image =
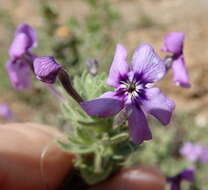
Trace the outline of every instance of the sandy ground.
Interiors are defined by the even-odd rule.
[[[208,81],[208,29],[207,25],[208,13],[208,0],[111,0],[114,4],[121,12],[123,16],[124,24],[120,26],[121,28],[125,27],[127,34],[126,38],[120,41],[126,45],[130,52],[141,42],[146,42],[150,43],[157,48],[158,54],[162,44],[162,40],[167,33],[173,31],[181,31],[186,34],[185,49],[185,56],[190,75],[192,87],[191,89],[183,89],[172,84],[168,80],[162,82],[161,87],[176,103],[178,111],[192,111],[196,112],[196,118],[201,118],[208,122]],[[33,0],[0,0],[0,4],[2,8],[10,9],[15,16],[17,24],[24,22],[32,24],[39,27],[42,23],[39,8],[39,1]],[[61,21],[63,21],[70,16],[74,16],[81,18],[86,15],[88,10],[80,0],[50,0],[50,2],[60,10]],[[148,27],[145,25],[143,17],[148,17],[152,24]],[[22,108],[26,113],[28,108]],[[171,78],[171,74],[167,77],[167,78]]]

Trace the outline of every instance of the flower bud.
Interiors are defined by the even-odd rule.
[[[34,71],[38,80],[40,80],[46,83],[55,83],[56,79],[58,73],[62,67],[55,61],[54,57],[50,56],[46,56],[42,57],[39,57],[35,59],[33,64],[34,68]]]
[[[99,62],[95,59],[90,59],[84,63],[88,66],[87,67],[90,74],[91,73],[94,77],[97,73],[97,71],[99,66]]]

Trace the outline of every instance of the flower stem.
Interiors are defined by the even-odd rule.
[[[83,100],[77,92],[73,87],[72,85],[68,74],[65,70],[61,69],[59,72],[58,77],[62,85],[67,92],[76,102],[80,104]]]
[[[172,66],[173,60],[172,56],[166,56],[164,59],[164,64],[166,68],[166,72],[168,72]]]

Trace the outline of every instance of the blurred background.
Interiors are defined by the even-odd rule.
[[[168,140],[160,138],[160,134],[164,133],[164,127],[159,127],[155,134],[156,140],[152,141],[151,147],[161,156],[157,158],[163,160],[164,168],[172,164],[167,154],[167,149],[158,151],[154,144],[157,140],[163,143],[164,147],[168,148],[170,139],[175,140],[180,145],[186,141],[198,142],[208,145],[208,141],[206,137],[208,130],[208,62],[208,28],[207,24],[208,14],[208,0],[92,0],[52,0],[48,1],[40,0],[0,0],[0,74],[1,78],[0,83],[0,104],[7,104],[15,116],[18,121],[26,121],[44,123],[56,126],[59,122],[55,116],[59,117],[58,111],[59,107],[54,98],[39,82],[34,80],[33,88],[25,91],[17,91],[11,87],[4,64],[9,58],[7,52],[13,38],[15,29],[19,24],[24,23],[30,24],[37,30],[39,46],[35,49],[35,53],[41,56],[54,55],[62,65],[69,68],[70,76],[79,75],[86,66],[84,62],[92,58],[96,58],[100,65],[98,72],[107,71],[112,61],[114,50],[116,43],[123,43],[128,50],[130,56],[135,48],[142,42],[151,43],[162,57],[166,56],[159,51],[163,44],[163,40],[166,34],[170,32],[184,32],[186,36],[185,39],[185,57],[192,85],[190,89],[184,89],[176,86],[170,82],[172,73],[169,73],[167,77],[159,85],[166,95],[176,102],[176,110],[167,135],[172,136]],[[145,153],[147,158],[151,158],[149,161],[158,163],[149,154]],[[206,177],[203,182],[203,189],[208,189]],[[0,122],[9,122],[1,117]],[[204,172],[208,171],[206,165]],[[165,156],[168,157],[168,161],[166,162]],[[152,126],[152,129],[157,127]]]

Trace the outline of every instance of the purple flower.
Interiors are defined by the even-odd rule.
[[[21,24],[16,30],[14,37],[14,39],[11,45],[9,50],[10,60],[6,62],[6,67],[12,86],[18,90],[23,90],[31,87],[31,74],[30,70],[32,69],[33,71],[33,67],[32,63],[35,57],[36,57],[32,52],[31,54],[31,49],[37,45],[36,33],[34,29],[30,26],[26,24]]]
[[[0,117],[1,117],[8,120],[14,120],[14,116],[9,108],[6,104],[0,104]]]
[[[14,39],[10,47],[9,52],[10,57],[14,59],[19,58],[20,58],[29,51],[32,47],[36,47],[37,45],[37,39],[35,30],[30,26],[26,24],[21,24],[16,30],[15,34]]]
[[[175,107],[174,102],[163,95],[161,91],[157,88],[152,88],[153,85],[158,81],[164,77],[165,73],[165,67],[159,56],[156,55],[152,47],[148,44],[144,44],[135,50],[132,61],[132,67],[129,66],[126,59],[127,57],[127,52],[125,48],[121,45],[117,45],[116,51],[107,82],[108,85],[114,87],[116,91],[110,91],[105,93],[99,97],[93,100],[81,103],[82,107],[89,115],[93,115],[101,117],[110,117],[118,113],[124,108],[128,111],[128,121],[131,135],[133,139],[134,143],[140,144],[145,140],[150,140],[152,137],[150,129],[149,128],[144,111],[152,115],[162,122],[162,124],[167,125],[169,122],[173,111]]]
[[[187,160],[189,160],[191,162],[195,162],[199,160],[201,156],[203,150],[203,146],[196,144],[194,144],[190,142],[187,142],[181,147],[180,152],[181,154],[187,158]]]
[[[54,57],[50,56],[45,56],[43,57],[39,57],[35,59],[33,64],[34,68],[34,71],[36,75],[37,79],[47,83],[54,83],[56,79],[56,77],[58,73],[62,67],[55,61]]]
[[[184,180],[185,180],[191,183],[194,183],[195,179],[195,168],[188,168],[186,169],[185,169],[177,175],[173,177],[168,177],[167,179],[167,183],[168,181],[171,185],[171,190],[180,190],[180,185],[183,179]]]
[[[30,26],[26,24],[21,24],[16,30],[14,37],[14,39],[9,50],[9,54],[11,59],[6,63],[6,67],[12,86],[18,90],[23,90],[31,87],[31,71],[34,72],[34,67],[33,62],[37,57],[36,55],[31,52],[32,48],[37,46],[37,38],[35,30]],[[61,99],[63,99],[62,95],[51,85],[44,84],[46,88],[56,96]],[[51,72],[47,74],[49,75],[47,79],[50,83],[52,83],[54,79],[53,78],[53,73],[51,70]],[[43,78],[40,79],[44,80],[44,76],[42,76],[42,75],[46,74],[43,65],[39,64],[39,66],[43,69],[41,73],[39,69],[38,71]],[[54,61],[55,62],[53,58],[49,57],[48,60]],[[48,68],[46,72],[49,72]],[[43,59],[43,61],[47,59],[44,59]],[[50,69],[54,69],[54,67],[52,68]]]
[[[29,65],[25,62],[21,60],[15,60],[13,61],[8,61],[6,64],[6,68],[9,76],[10,82],[11,80],[12,87],[18,90],[23,90],[31,87],[31,73]]]
[[[165,37],[164,44],[163,48],[161,49],[162,51],[172,53],[172,57],[171,55],[172,60],[173,78],[173,80],[176,84],[186,88],[188,88],[190,87],[189,78],[187,70],[185,63],[183,52],[184,40],[185,36],[184,33],[180,32],[172,32]]]

